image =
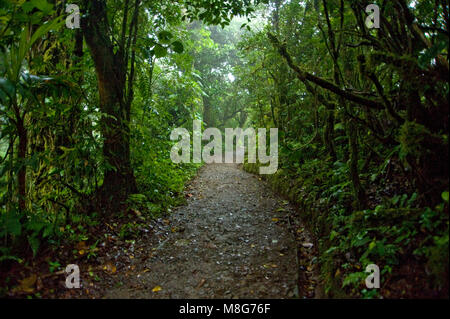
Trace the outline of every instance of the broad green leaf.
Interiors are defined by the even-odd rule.
[[[161,31],[158,35],[158,37],[159,41],[163,44],[169,44],[171,39],[173,38],[173,36],[171,32],[165,31]]]
[[[172,48],[174,51],[175,52],[180,54],[184,52],[184,48],[183,44],[179,41],[176,41],[172,43]]]
[[[53,5],[47,2],[47,0],[32,0],[33,5],[41,11],[47,14],[48,13],[53,9]]]
[[[14,94],[14,84],[9,80],[4,78],[0,78],[0,91],[4,92],[7,96],[11,98]]]
[[[40,241],[37,237],[31,236],[28,239],[28,241],[33,252],[34,257],[37,253],[40,245]]]
[[[24,3],[23,2],[22,7],[23,11],[28,14],[30,12],[36,7],[34,1],[28,1]]]
[[[161,58],[167,56],[168,52],[167,53],[167,48],[164,47],[158,44],[157,44],[154,49],[156,59],[157,58]]]

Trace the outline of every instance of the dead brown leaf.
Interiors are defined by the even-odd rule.
[[[37,281],[37,276],[36,274],[32,274],[32,275],[19,281],[20,284],[14,289],[13,290],[14,292],[19,293],[33,293],[35,289],[34,287]]]
[[[201,280],[197,286],[196,288],[198,289],[202,287],[206,282],[206,279],[201,279]]]
[[[109,262],[104,265],[103,270],[104,270],[108,273],[111,274],[115,274],[117,271],[117,267],[110,262]]]
[[[77,249],[79,251],[84,250],[84,251],[88,250],[88,246],[87,248],[86,243],[85,241],[82,241],[80,242],[75,245],[75,249]]]

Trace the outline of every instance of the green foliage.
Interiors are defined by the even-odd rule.
[[[443,54],[448,54],[449,40],[449,38],[442,34],[438,34],[436,41],[430,48],[426,49],[424,53],[419,56],[418,62],[419,66],[423,69],[425,69],[429,68],[432,63],[432,62],[438,55]]]
[[[364,281],[367,276],[363,270],[367,265],[375,263],[380,266],[382,274],[382,285],[399,271],[407,256],[414,256],[418,263],[426,264],[435,287],[442,287],[442,278],[448,277],[448,254],[442,253],[448,251],[448,213],[445,212],[443,203],[434,209],[426,208],[416,208],[417,194],[399,194],[386,199],[385,203],[377,206],[373,209],[361,211],[352,211],[348,209],[352,192],[344,190],[350,185],[345,179],[346,175],[345,165],[338,163],[327,172],[321,161],[313,160],[305,163],[293,175],[282,169],[268,179],[274,188],[286,195],[303,209],[302,216],[319,240],[321,271],[325,284],[325,291],[331,296],[357,295],[367,298],[378,297],[365,288]],[[258,167],[247,163],[246,169],[256,173]]]
[[[420,1],[402,8],[402,2],[383,2],[384,21],[379,32],[364,29],[364,1],[275,1],[269,8],[268,1],[138,1],[138,8],[119,1],[104,1],[105,12],[89,1],[82,1],[93,32],[64,28],[64,1],[32,0],[19,1],[5,0],[0,5],[0,263],[9,264],[36,257],[43,248],[95,240],[92,230],[109,218],[125,218],[130,210],[142,219],[156,218],[184,200],[183,187],[200,165],[172,163],[170,133],[179,126],[191,131],[193,119],[202,119],[205,127],[227,127],[280,128],[280,170],[269,178],[272,185],[301,207],[304,219],[318,240],[322,278],[329,296],[375,298],[388,296],[393,279],[411,263],[411,273],[421,274],[423,286],[439,292],[449,288],[441,284],[448,275],[448,35],[445,31],[448,5],[443,2]],[[382,283],[390,286],[378,293],[364,288],[364,268],[371,263],[380,264],[382,271]],[[117,187],[125,190],[105,194],[107,174],[123,170],[136,184],[124,179]],[[126,219],[118,231],[123,240],[138,235],[140,224]],[[87,258],[96,258],[96,242],[88,250]],[[117,211],[105,209],[120,197]],[[111,151],[108,147],[117,142],[121,152]],[[49,262],[50,272],[61,266],[56,262]],[[124,161],[110,160],[127,153]],[[245,165],[248,170],[256,171],[258,165]],[[278,41],[269,40],[268,32]]]
[[[393,2],[383,3],[384,20],[388,21],[378,32],[367,32],[364,23],[363,2],[307,1],[279,3],[273,7],[268,20],[256,31],[246,34],[239,46],[244,64],[236,68],[242,84],[250,91],[249,124],[254,127],[278,127],[280,131],[280,168],[276,175],[268,177],[272,185],[300,206],[303,218],[318,239],[321,273],[327,295],[331,297],[356,296],[366,298],[403,297],[407,294],[445,294],[449,287],[438,283],[448,282],[448,254],[443,253],[448,243],[448,70],[448,34],[433,29],[438,25],[445,29],[445,14],[449,5],[424,1],[405,7]],[[377,292],[366,289],[364,268],[371,263],[379,264],[382,272],[382,289]],[[392,280],[400,276],[412,281],[420,279],[421,292],[404,292]],[[411,17],[417,20],[414,25],[408,27],[411,34],[394,35],[391,28],[405,29],[404,23]],[[246,169],[257,173],[257,165],[245,165]],[[382,102],[379,107],[366,107],[377,100]],[[365,102],[358,98],[364,95],[369,98]],[[341,30],[354,30],[349,35]],[[345,88],[345,95],[338,88]],[[348,96],[353,91],[357,96]]]
[[[96,59],[107,57],[92,55],[88,41],[83,41],[83,30],[70,30],[64,26],[64,3],[44,0],[2,1],[0,8],[0,212],[1,261],[15,261],[37,256],[42,249],[64,243],[68,245],[94,239],[91,232],[101,221],[103,209],[99,204],[104,198],[102,191],[106,172],[118,169],[105,155],[105,126],[116,120],[118,115],[100,106],[101,93],[98,87]],[[225,67],[220,77],[207,79],[208,74],[198,62],[213,51],[220,61],[212,61],[209,65],[219,67],[228,57],[233,48],[225,43],[236,33],[219,32],[213,25],[229,25],[233,16],[249,14],[254,10],[249,2],[218,5],[209,1],[195,1],[186,12],[183,4],[167,1],[163,3],[141,2],[135,15],[131,7],[125,8],[122,3],[106,3],[106,17],[111,28],[103,31],[105,38],[123,39],[122,45],[117,42],[111,43],[113,54],[127,56],[126,87],[123,96],[130,99],[129,133],[119,129],[120,134],[129,134],[131,165],[137,180],[138,194],[128,194],[127,200],[121,203],[123,210],[109,217],[123,216],[127,210],[135,211],[144,217],[155,218],[184,201],[183,185],[193,176],[200,165],[174,165],[170,159],[171,142],[169,133],[176,127],[192,128],[192,120],[202,118],[203,97],[220,91],[224,88],[230,91],[230,85],[220,83],[231,71],[231,66]],[[137,229],[134,224],[126,224],[119,230],[122,237],[131,237]],[[195,17],[211,25],[208,27],[187,21]],[[96,10],[86,2],[82,10],[90,14]],[[231,103],[222,100],[223,112]],[[94,257],[94,249],[90,249],[87,257]],[[129,70],[133,60],[135,73]],[[107,194],[111,200],[118,194]],[[214,91],[208,90],[214,81]],[[100,17],[92,23],[104,21]],[[194,26],[192,33],[186,27]],[[53,270],[57,264],[49,264]]]

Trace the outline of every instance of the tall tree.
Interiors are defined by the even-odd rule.
[[[108,10],[106,0],[86,0],[82,2],[87,13],[82,23],[84,36],[94,62],[97,75],[99,95],[99,105],[101,110],[105,115],[101,125],[104,141],[103,152],[107,166],[101,191],[101,197],[105,204],[114,204],[114,208],[130,194],[138,192],[130,158],[130,121],[131,105],[133,98],[133,84],[135,68],[137,31],[139,24],[139,11],[141,4],[140,0],[133,1],[129,0],[124,1],[122,12],[122,26],[118,37],[113,32],[114,28],[110,25],[111,17],[107,15],[112,13]]]

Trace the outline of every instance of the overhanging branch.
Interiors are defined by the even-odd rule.
[[[278,39],[272,34],[269,31],[268,36],[272,43],[279,52],[281,56],[285,59],[288,64],[290,68],[296,72],[298,78],[302,81],[306,80],[314,83],[319,86],[336,94],[352,102],[375,109],[380,110],[384,109],[384,104],[377,101],[367,99],[362,97],[351,93],[340,88],[334,84],[330,82],[318,77],[311,74],[301,69],[296,65],[294,63],[291,56],[287,51],[286,46],[280,43]]]

